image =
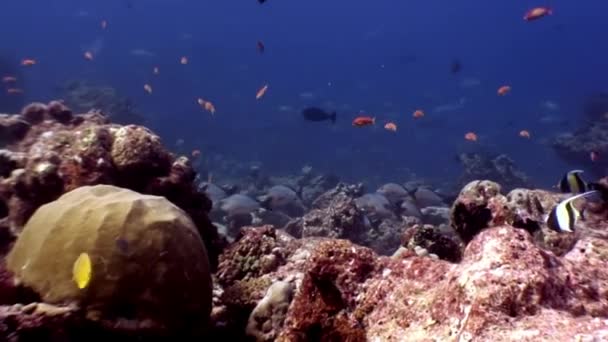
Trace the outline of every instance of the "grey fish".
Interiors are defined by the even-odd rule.
[[[277,185],[272,187],[268,190],[266,195],[259,198],[264,206],[265,206],[272,210],[295,203],[299,200],[296,191],[286,186],[282,185]]]
[[[411,197],[407,190],[402,186],[396,183],[386,183],[379,188],[376,192],[381,194],[385,196],[392,204],[397,206],[406,199]]]
[[[256,201],[249,197],[245,195],[239,194],[235,194],[231,196],[224,199],[220,202],[220,209],[228,215],[226,216],[245,215],[249,214],[260,208],[260,204]]]
[[[302,114],[306,120],[310,121],[314,121],[317,122],[331,120],[332,124],[336,122],[336,112],[328,113],[319,108],[315,107],[308,107],[308,108],[303,109]]]

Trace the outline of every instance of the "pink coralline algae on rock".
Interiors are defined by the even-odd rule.
[[[222,288],[228,289],[241,288],[246,277],[247,291],[230,291],[230,297],[218,298],[217,308],[226,308],[227,303],[248,303],[237,307],[233,305],[221,312],[232,317],[240,316],[242,320],[218,320],[215,331],[217,338],[226,337],[225,330],[230,330],[234,339],[248,334],[260,341],[510,341],[514,339],[524,341],[598,341],[608,339],[608,241],[598,232],[600,227],[607,227],[605,206],[590,207],[589,222],[595,222],[595,228],[585,221],[578,225],[576,234],[560,234],[547,229],[541,217],[565,196],[541,190],[515,189],[506,195],[501,194],[499,185],[489,181],[474,181],[465,187],[452,207],[454,227],[465,243],[463,249],[432,226],[423,226],[406,235],[409,243],[446,252],[455,263],[405,250],[391,257],[379,256],[370,249],[358,246],[349,241],[330,238],[281,238],[288,244],[262,243],[268,251],[281,252],[281,262],[263,271],[258,267],[244,277],[223,278]],[[235,251],[257,250],[262,236],[269,234],[269,228],[247,228],[226,254],[225,260],[233,260]],[[261,257],[269,253],[247,254]],[[278,291],[270,286],[278,282]]]
[[[561,257],[538,247],[528,231],[505,225],[483,230],[472,239],[466,248],[461,262],[457,264],[407,253],[393,258],[379,256],[369,249],[357,246],[345,240],[323,239],[306,239],[286,257],[286,262],[272,271],[257,278],[268,280],[258,283],[259,290],[247,293],[251,302],[261,301],[270,284],[280,280],[292,284],[293,297],[283,297],[288,301],[280,322],[266,325],[265,341],[410,341],[451,340],[510,341],[514,337],[523,341],[561,341],[582,338],[604,338],[608,336],[608,242],[595,238],[584,238],[578,241],[573,249]],[[246,234],[257,234],[253,228]],[[243,328],[234,327],[233,332]]]

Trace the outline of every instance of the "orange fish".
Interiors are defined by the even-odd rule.
[[[216,110],[213,104],[209,101],[207,101],[201,98],[198,98],[197,101],[198,104],[204,109],[212,114],[214,114]]]
[[[160,67],[156,66],[153,68],[153,73],[154,75],[158,75],[160,73],[159,68]]]
[[[94,59],[92,52],[88,51],[84,52],[84,55],[83,55],[85,59],[90,61]]]
[[[527,21],[531,21],[539,19],[548,15],[554,14],[553,13],[552,9],[551,9],[547,7],[537,7],[531,9],[525,13],[523,19]]]
[[[530,138],[531,136],[529,132],[530,131],[525,130],[521,130],[519,133],[519,136],[525,138]]]
[[[24,66],[32,66],[37,64],[37,61],[33,59],[24,59],[21,61],[21,65]]]
[[[477,141],[478,137],[477,137],[476,133],[472,132],[469,132],[465,134],[464,138],[469,141]]]
[[[2,82],[5,83],[13,83],[17,81],[17,78],[12,76],[6,76],[2,78]]]
[[[145,92],[149,94],[151,94],[153,90],[152,89],[151,85],[147,84],[144,84],[144,88],[143,86]]]
[[[392,122],[389,122],[384,125],[384,128],[389,131],[396,132],[397,130],[397,126],[396,124]]]
[[[180,59],[180,63],[183,65],[189,64],[187,63],[189,62],[187,57],[186,56],[182,56]]]
[[[375,117],[363,116],[359,116],[353,120],[352,125],[358,127],[362,127],[375,124]]]
[[[413,116],[415,118],[421,118],[425,116],[425,113],[421,110],[419,109],[414,111]]]
[[[599,152],[595,151],[591,151],[590,154],[590,160],[594,162],[598,160],[599,160],[600,155]]]
[[[511,91],[511,87],[507,85],[502,85],[504,86],[499,87],[497,91],[497,93],[499,96],[503,96],[507,94]]]
[[[23,92],[23,90],[18,88],[9,88],[7,89],[6,90],[7,94],[22,94]]]
[[[101,23],[101,27],[102,29],[106,29],[108,24],[106,20],[102,20]]]
[[[268,88],[268,84],[265,85],[257,91],[256,95],[256,99],[258,99],[262,98],[265,94]]]
[[[195,158],[199,157],[201,155],[201,151],[197,149],[194,149],[191,153],[192,157]]]

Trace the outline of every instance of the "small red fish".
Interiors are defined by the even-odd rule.
[[[523,19],[527,21],[531,21],[539,19],[548,15],[554,14],[551,8],[545,7],[537,7],[531,9],[525,13]]]
[[[5,83],[15,83],[17,80],[17,78],[12,76],[6,76],[2,78],[2,82]]]
[[[397,126],[396,124],[392,122],[389,122],[384,125],[384,128],[389,131],[396,132],[397,130]]]
[[[265,46],[263,42],[261,41],[257,41],[257,48],[259,53],[262,54],[263,54],[265,50]]]
[[[21,61],[21,65],[24,66],[32,66],[37,64],[37,61],[33,59],[24,59]]]
[[[599,156],[599,152],[595,151],[591,151],[590,154],[590,160],[594,162],[598,160],[599,160],[600,154]]]
[[[199,98],[198,97],[197,102],[204,110],[205,110],[211,113],[212,114],[214,114],[216,110],[214,105],[212,102],[204,100],[205,99]]]
[[[146,93],[151,94],[153,91],[152,86],[148,84],[144,84],[143,88]]]
[[[106,20],[102,20],[101,23],[101,27],[102,29],[106,29],[108,24]]]
[[[465,134],[465,139],[469,141],[473,141],[474,142],[478,140],[478,137],[476,133],[472,132],[469,132]]]
[[[266,84],[258,90],[256,94],[256,100],[258,100],[264,96],[268,88],[268,84]]]
[[[358,127],[362,127],[375,124],[375,117],[363,116],[359,116],[353,120],[352,125]]]
[[[93,53],[89,51],[85,51],[87,52],[84,52],[83,57],[87,60],[92,61],[94,58]]]
[[[7,94],[11,94],[13,95],[18,94],[22,94],[23,92],[23,90],[18,88],[10,88],[6,89]]]
[[[199,157],[201,155],[201,151],[197,149],[194,149],[191,153],[192,157],[195,158]]]
[[[500,87],[499,87],[497,91],[497,94],[500,96],[504,96],[508,94],[511,91],[511,87],[508,85],[504,85]]]
[[[184,65],[188,64],[189,61],[187,57],[186,56],[182,56],[180,59],[180,64]]]

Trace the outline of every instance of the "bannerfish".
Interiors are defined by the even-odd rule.
[[[589,189],[587,185],[580,175],[584,172],[581,170],[572,170],[567,172],[559,182],[558,186],[561,192],[566,193],[572,193],[576,194],[585,192]]]
[[[573,232],[576,221],[580,218],[584,218],[583,212],[578,210],[573,204],[573,201],[579,198],[600,195],[600,191],[593,190],[576,195],[570,197],[557,204],[552,210],[546,218],[546,222],[549,228],[558,232]]]
[[[317,122],[330,120],[333,125],[336,121],[336,113],[335,111],[331,113],[326,112],[319,108],[315,107],[310,107],[303,109],[302,114],[306,120],[311,121]]]

